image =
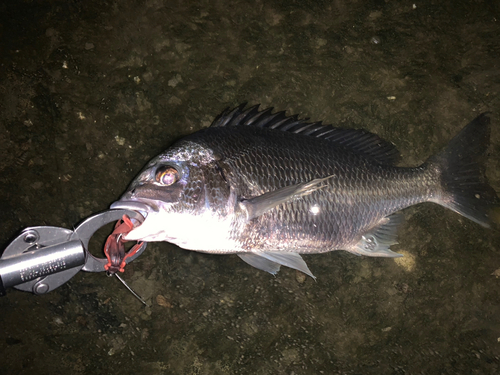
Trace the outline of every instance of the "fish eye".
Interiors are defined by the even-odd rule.
[[[180,178],[179,173],[174,167],[170,166],[160,166],[156,171],[155,178],[156,182],[157,182],[165,186],[169,186],[177,182]]]

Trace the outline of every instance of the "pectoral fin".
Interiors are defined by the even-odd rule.
[[[278,205],[309,194],[326,186],[323,182],[336,176],[333,175],[323,178],[314,179],[307,182],[289,186],[249,199],[242,200],[239,204],[240,208],[247,213],[247,219],[250,220],[261,215],[267,211],[274,208]]]
[[[305,262],[299,254],[291,252],[253,252],[238,254],[241,259],[250,265],[261,270],[268,272],[274,275],[279,271],[281,265],[289,267],[300,271],[316,279],[316,278],[309,269]]]
[[[363,234],[359,242],[352,248],[347,250],[358,255],[362,255],[376,257],[401,257],[404,255],[393,252],[389,249],[391,245],[397,244],[397,229],[403,220],[403,215],[399,214],[394,214],[382,219],[379,224],[369,231]]]

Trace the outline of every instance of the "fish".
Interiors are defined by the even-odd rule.
[[[301,255],[343,250],[359,255],[374,257],[401,257],[389,248],[397,243],[397,229],[403,221],[402,209],[424,202],[432,202],[452,210],[484,227],[496,228],[500,220],[500,201],[485,177],[484,160],[490,137],[490,113],[482,113],[462,129],[443,150],[432,156],[419,166],[400,166],[400,154],[393,144],[366,130],[337,127],[277,112],[270,108],[261,111],[259,105],[248,107],[246,103],[232,109],[227,108],[207,127],[182,138],[150,161],[133,181],[120,199],[111,205],[111,209],[131,209],[146,217],[143,223],[124,235],[124,239],[149,242],[167,241],[187,250],[216,254],[235,254],[252,266],[275,275],[283,265],[314,277]]]

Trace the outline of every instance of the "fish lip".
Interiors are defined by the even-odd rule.
[[[145,219],[147,217],[148,213],[153,212],[159,212],[158,206],[148,204],[144,202],[133,200],[120,200],[115,202],[110,205],[110,209],[125,209],[139,212]]]

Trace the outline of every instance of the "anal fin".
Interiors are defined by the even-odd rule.
[[[358,255],[362,255],[374,257],[401,257],[404,255],[393,252],[389,249],[391,245],[397,244],[397,229],[403,220],[403,215],[398,213],[384,218],[373,228],[369,231],[363,234],[359,242],[355,246],[347,250]]]

